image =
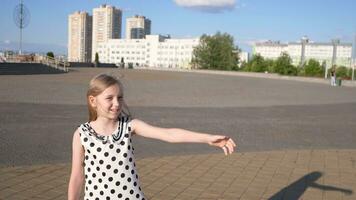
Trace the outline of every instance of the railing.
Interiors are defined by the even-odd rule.
[[[42,63],[43,64],[54,68],[57,69],[67,72],[68,72],[69,67],[69,63],[65,61],[59,60],[61,59],[56,59],[51,57],[45,56],[41,56],[41,59],[39,59],[40,63]]]
[[[13,62],[20,63],[40,63],[59,70],[66,72],[68,72],[69,68],[69,63],[63,60],[57,59],[51,57],[38,55],[13,55],[11,56],[6,56],[4,60],[6,62],[15,63]]]

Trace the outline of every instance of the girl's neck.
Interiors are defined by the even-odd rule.
[[[106,118],[98,117],[95,121],[91,121],[90,124],[94,130],[98,133],[102,134],[103,135],[110,135],[117,127],[117,120],[111,120]]]

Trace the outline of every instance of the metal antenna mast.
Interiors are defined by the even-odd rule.
[[[23,3],[23,0],[20,0],[20,4],[18,4],[15,8],[13,13],[14,21],[17,27],[20,28],[20,44],[19,53],[21,56],[22,52],[22,30],[26,27],[28,26],[30,19],[30,13],[28,9],[27,9]]]

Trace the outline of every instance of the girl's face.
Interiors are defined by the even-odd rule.
[[[98,117],[102,117],[107,118],[112,120],[116,120],[119,115],[121,111],[123,100],[123,96],[118,85],[115,84],[107,88],[100,94],[95,97],[93,96],[89,96],[89,99],[93,108],[96,109]]]

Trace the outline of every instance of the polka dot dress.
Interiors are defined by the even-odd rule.
[[[111,135],[107,136],[100,135],[94,131],[88,122],[80,125],[79,130],[81,142],[85,150],[84,168],[85,172],[85,200],[106,200],[121,199],[130,200],[135,199],[144,200],[145,198],[143,193],[141,190],[134,159],[131,137],[131,131],[130,122],[128,117],[120,117],[118,123],[118,128]]]

